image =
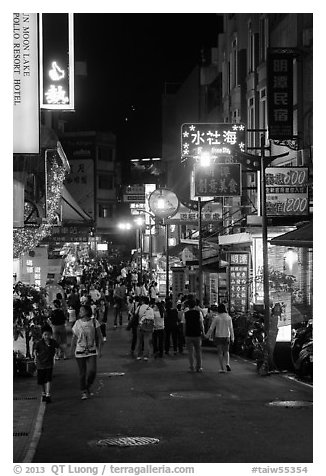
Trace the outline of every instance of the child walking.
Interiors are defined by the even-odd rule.
[[[36,365],[37,371],[37,383],[42,386],[42,402],[51,403],[51,395],[50,393],[55,354],[57,349],[59,348],[59,344],[53,339],[52,334],[52,329],[49,325],[45,325],[42,329],[42,339],[35,344],[34,351],[34,357]]]

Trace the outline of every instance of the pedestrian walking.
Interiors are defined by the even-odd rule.
[[[115,287],[113,295],[114,301],[114,327],[117,328],[118,319],[119,317],[119,323],[121,327],[122,325],[122,318],[123,320],[122,313],[123,309],[126,303],[125,301],[126,297],[126,292],[127,290],[125,285],[123,281],[121,283],[117,283],[116,287]]]
[[[152,306],[154,314],[154,328],[152,337],[153,349],[154,358],[163,358],[164,340],[164,311],[162,306],[159,302],[154,302]]]
[[[101,298],[99,303],[96,309],[96,311],[95,315],[100,325],[101,332],[102,332],[103,339],[104,343],[107,339],[107,330],[106,330],[108,314],[108,307],[105,299]]]
[[[150,340],[152,339],[152,335],[154,327],[154,313],[153,309],[149,305],[149,298],[146,296],[141,296],[141,304],[138,312],[139,316],[139,320],[137,338],[137,360],[141,360],[143,355],[143,360],[147,361],[149,357],[150,351]]]
[[[170,350],[171,338],[174,352],[174,355],[176,355],[178,350],[178,313],[176,308],[173,308],[172,302],[169,299],[166,303],[166,307],[164,317],[164,334],[165,344],[164,342],[165,350],[165,354],[168,355]]]
[[[37,383],[42,386],[42,402],[51,403],[51,392],[50,394],[53,371],[54,363],[54,357],[57,349],[59,345],[53,338],[51,325],[45,325],[42,329],[42,339],[37,342],[35,346],[33,351],[34,355],[34,360],[36,365],[37,371]]]
[[[71,353],[74,353],[78,367],[81,393],[81,399],[85,400],[91,396],[91,387],[96,377],[97,365],[97,357],[101,357],[103,339],[99,323],[96,318],[92,318],[92,312],[91,307],[87,305],[80,306],[79,318],[76,322],[72,329],[73,335],[71,349]]]
[[[231,371],[230,363],[229,348],[230,341],[233,342],[234,340],[234,333],[232,319],[227,312],[224,304],[219,304],[218,306],[214,305],[210,306],[213,313],[213,317],[212,322],[208,331],[205,336],[208,340],[213,334],[213,340],[217,348],[218,355],[220,366],[220,373],[224,373],[227,371]],[[225,364],[226,371],[224,368],[224,362]]]
[[[49,317],[50,322],[52,326],[53,334],[54,339],[58,342],[59,346],[57,349],[55,359],[58,360],[63,357],[65,360],[67,357],[66,353],[67,341],[67,332],[65,324],[66,324],[66,316],[61,306],[61,302],[58,298],[53,301],[54,308],[51,313]]]
[[[189,364],[190,368],[189,371],[193,373],[196,369],[197,372],[202,372],[202,364],[201,341],[201,337],[204,332],[204,325],[202,316],[199,310],[195,308],[197,303],[193,300],[189,300],[187,304],[188,310],[184,314],[183,319],[185,340],[188,353]]]
[[[131,330],[132,334],[131,342],[130,355],[133,356],[136,349],[137,342],[138,336],[139,314],[140,305],[141,305],[139,296],[135,296],[133,304],[133,308],[132,310],[130,319],[126,328],[127,331]]]

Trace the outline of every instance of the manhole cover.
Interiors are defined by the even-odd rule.
[[[111,437],[104,439],[100,440],[97,442],[97,446],[117,446],[122,447],[135,446],[139,446],[153,444],[157,444],[159,441],[159,439],[146,437]]]
[[[103,373],[99,373],[98,376],[107,377],[123,376],[126,374],[123,372],[105,372]]]
[[[273,401],[271,402],[270,402],[266,405],[272,406],[290,408],[299,408],[303,407],[312,406],[313,404],[313,402],[309,401]]]
[[[219,394],[210,393],[208,392],[198,391],[196,392],[182,392],[170,393],[170,396],[175,398],[179,398],[192,399],[205,398],[220,397],[223,395]]]

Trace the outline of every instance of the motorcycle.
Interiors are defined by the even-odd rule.
[[[294,330],[294,334],[291,343],[291,355],[292,361],[295,371],[299,377],[313,377],[313,333],[312,331],[313,327],[312,318],[306,322],[300,327]]]

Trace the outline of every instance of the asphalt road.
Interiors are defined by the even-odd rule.
[[[263,377],[257,375],[253,364],[233,356],[231,360],[232,371],[225,374],[218,374],[217,356],[214,348],[203,348],[203,373],[189,374],[187,355],[169,356],[162,359],[151,359],[147,362],[135,360],[128,355],[130,334],[124,327],[112,330],[112,316],[109,320],[108,338],[102,357],[98,362],[98,373],[94,388],[94,397],[81,402],[79,389],[76,360],[58,361],[55,367],[53,385],[53,402],[46,407],[41,437],[32,463],[99,463],[103,462],[124,463],[313,463],[313,430],[312,387],[294,381],[281,374]],[[118,447],[106,445],[103,439],[124,437],[143,437],[159,439],[158,443],[139,446]],[[299,406],[275,406],[270,402],[304,402]],[[111,375],[116,372],[125,375]]]

